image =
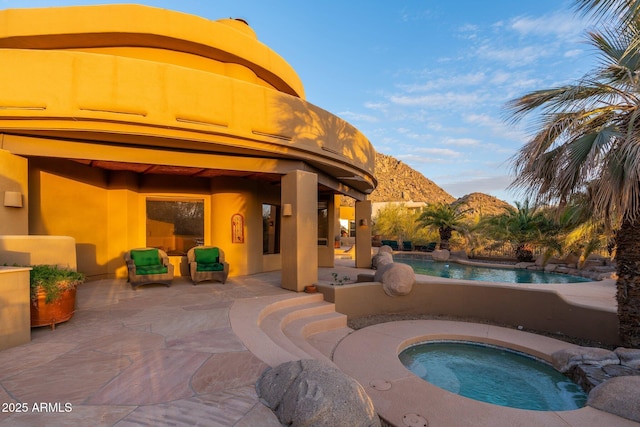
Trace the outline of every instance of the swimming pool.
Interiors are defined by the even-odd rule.
[[[582,408],[586,403],[587,395],[579,386],[546,363],[524,354],[509,349],[472,342],[450,341],[432,341],[411,346],[402,351],[398,357],[404,366],[419,377],[436,386],[456,394],[473,399],[497,405],[523,409],[542,411],[562,411]]]
[[[532,283],[536,284],[557,283],[568,283],[587,282],[591,280],[576,276],[544,272],[525,269],[505,268],[497,268],[478,266],[465,265],[452,262],[438,262],[425,258],[407,257],[399,254],[394,256],[394,261],[407,264],[411,266],[417,274],[454,279],[472,280],[507,283]]]

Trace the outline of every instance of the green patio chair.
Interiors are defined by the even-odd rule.
[[[155,283],[164,284],[168,287],[171,285],[174,275],[174,266],[170,263],[167,255],[163,250],[155,248],[137,248],[129,251],[124,254],[124,258],[128,269],[128,280],[134,289],[142,285]]]
[[[216,280],[225,283],[229,273],[229,265],[225,260],[225,256],[224,251],[220,248],[212,246],[197,246],[190,249],[187,254],[191,279],[194,285],[200,282],[210,280]]]

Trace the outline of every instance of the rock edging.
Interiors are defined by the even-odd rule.
[[[587,404],[593,407],[631,420],[640,422],[640,349],[630,349],[619,347],[613,351],[594,347],[577,347],[558,351],[552,355],[552,364],[559,371],[565,374],[589,393]]]

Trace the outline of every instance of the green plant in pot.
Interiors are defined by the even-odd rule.
[[[31,305],[31,326],[50,326],[54,329],[56,324],[69,320],[75,311],[75,299],[77,286],[85,281],[84,274],[69,269],[46,265],[31,266],[30,279]]]

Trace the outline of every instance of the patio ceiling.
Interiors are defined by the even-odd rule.
[[[70,159],[76,162],[105,170],[120,171],[128,171],[143,174],[178,175],[202,178],[225,177],[234,177],[254,180],[275,185],[280,185],[282,175],[277,173],[270,173],[250,171],[239,171],[208,168],[189,167],[168,165],[160,165],[110,161],[75,159]],[[320,183],[318,183],[318,190],[323,193],[336,193],[336,191]]]

